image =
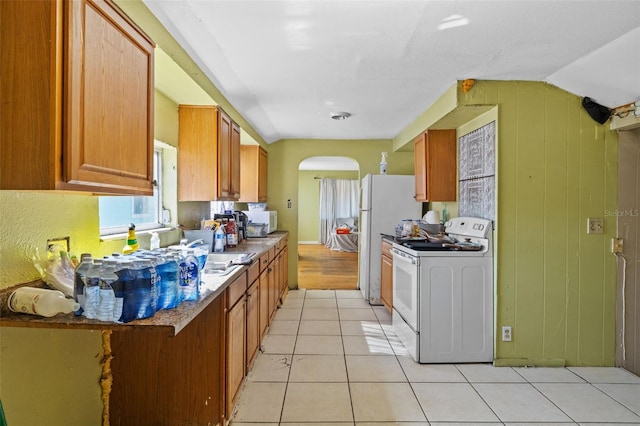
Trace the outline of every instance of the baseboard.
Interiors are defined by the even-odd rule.
[[[494,360],[494,366],[499,367],[566,367],[566,359],[539,359],[517,358],[500,358]]]
[[[317,241],[298,241],[298,244],[301,245],[318,245],[322,243],[318,241]]]

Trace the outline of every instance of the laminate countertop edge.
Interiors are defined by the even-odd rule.
[[[240,275],[246,271],[250,265],[239,268],[224,278],[219,286],[214,289],[210,289],[206,286],[202,286],[199,301],[185,301],[173,309],[159,311],[152,317],[121,324],[88,319],[82,316],[77,316],[73,314],[60,314],[50,318],[12,312],[7,309],[7,299],[10,293],[18,287],[26,286],[47,287],[42,281],[37,280],[0,290],[0,327],[45,328],[56,329],[101,330],[126,331],[143,329],[155,332],[165,333],[170,336],[176,335],[194,319],[212,302],[218,297],[222,296],[227,287]],[[271,233],[265,238],[252,238],[234,248],[225,250],[230,253],[255,253],[253,262],[257,262],[260,256],[272,248],[280,241],[288,237],[288,232],[284,231]]]

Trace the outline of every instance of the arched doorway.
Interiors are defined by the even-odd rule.
[[[348,252],[330,249],[321,243],[320,230],[320,186],[322,179],[349,179],[360,180],[359,165],[355,160],[347,157],[330,156],[332,157],[310,157],[299,163],[298,174],[298,283],[300,288],[328,289],[356,289],[358,280],[358,252]]]

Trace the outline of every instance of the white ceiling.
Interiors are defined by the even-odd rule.
[[[489,80],[531,80],[548,82],[580,96],[587,96],[611,108],[640,99],[640,1],[570,1],[517,0],[505,1],[335,0],[142,0],[229,101],[268,143],[283,139],[390,139],[395,137],[458,80],[469,78]],[[349,111],[353,117],[343,121],[330,120],[329,115],[335,111]]]

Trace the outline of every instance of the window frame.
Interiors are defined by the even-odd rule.
[[[156,201],[156,222],[152,222],[140,224],[136,224],[136,231],[147,231],[154,230],[166,227],[163,223],[163,199],[162,197],[163,181],[162,177],[163,149],[156,145],[153,152],[154,170],[154,177],[152,182],[153,188],[153,196],[125,196],[134,199],[137,197],[153,197]],[[128,223],[122,225],[107,227],[102,227],[99,220],[101,237],[113,237],[119,234],[126,234],[128,230]],[[134,208],[135,202],[132,202],[131,207]],[[132,219],[134,215],[132,211]]]

